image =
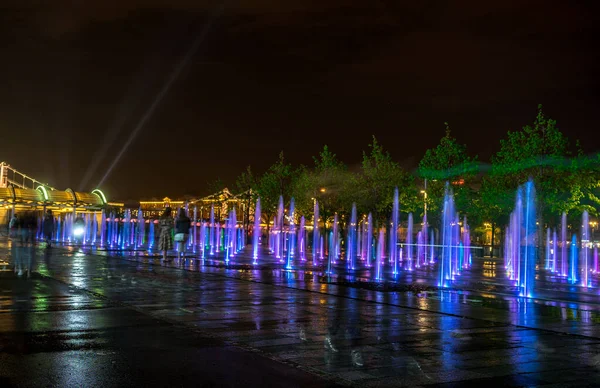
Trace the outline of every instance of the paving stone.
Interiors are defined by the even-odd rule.
[[[594,325],[594,316],[587,317],[575,302],[571,310],[580,312],[563,319],[563,307],[537,302],[527,303],[527,313],[516,298],[447,292],[428,293],[425,299],[414,294],[363,290],[302,280],[299,272],[287,273],[278,269],[254,271],[234,271],[221,268],[196,266],[180,269],[173,265],[166,267],[137,257],[115,258],[87,254],[84,261],[57,247],[45,271],[51,276],[73,286],[72,299],[54,300],[40,298],[21,301],[4,299],[0,284],[0,311],[16,311],[27,304],[27,309],[58,310],[75,302],[84,289],[105,297],[105,305],[118,304],[130,305],[151,315],[209,332],[214,336],[252,347],[271,358],[288,362],[365,386],[405,386],[441,384],[489,384],[499,382],[508,386],[517,380],[527,384],[553,383],[552,373],[562,376],[566,383],[584,380],[585,375],[596,376],[600,362],[600,329]],[[337,326],[338,332],[333,338],[339,352],[331,353],[324,348],[324,341],[329,331]],[[350,353],[354,348],[361,351],[365,365],[357,369],[352,363]],[[82,297],[78,302],[92,310],[97,302]],[[600,306],[589,303],[584,307],[600,314]],[[308,340],[299,339],[301,328]],[[591,338],[568,335],[563,333],[586,335]],[[581,371],[562,375],[559,371]],[[345,329],[352,333],[346,338]]]

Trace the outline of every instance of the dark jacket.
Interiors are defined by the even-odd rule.
[[[191,227],[191,222],[190,218],[186,216],[187,217],[181,218],[177,218],[175,222],[175,234],[180,233],[189,234],[189,231]]]
[[[54,229],[54,217],[51,215],[47,214],[44,218],[43,223],[43,231],[44,235],[50,235],[53,233]]]

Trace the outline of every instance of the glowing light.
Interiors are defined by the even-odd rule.
[[[41,191],[43,195],[45,200],[48,201],[49,199],[48,193],[45,187],[43,186],[38,186],[37,190]]]
[[[105,195],[104,194],[100,189],[96,189],[92,191],[93,192],[91,193],[96,195],[102,200],[103,204],[107,204],[108,202]]]

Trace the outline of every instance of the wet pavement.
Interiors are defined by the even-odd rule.
[[[362,387],[411,386],[444,387],[483,385],[565,387],[599,386],[600,378],[600,306],[593,297],[575,301],[562,298],[522,299],[509,294],[478,291],[385,292],[328,284],[318,271],[303,270],[287,271],[274,267],[251,269],[202,265],[196,260],[164,264],[157,257],[137,256],[110,257],[106,252],[91,253],[73,248],[36,249],[35,272],[30,279],[20,278],[12,271],[12,256],[6,240],[0,241],[0,271],[0,338],[0,385],[58,386],[213,385],[313,386],[337,384]],[[327,337],[332,341],[329,350],[325,346]],[[359,353],[363,366],[355,364]]]

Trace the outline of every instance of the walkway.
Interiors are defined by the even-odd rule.
[[[318,382],[362,386],[415,386],[440,387],[483,385],[566,387],[595,386],[600,376],[600,333],[595,305],[542,301],[537,302],[480,293],[383,293],[322,283],[310,272],[287,272],[279,270],[230,270],[214,267],[193,266],[182,269],[175,264],[164,266],[158,260],[145,257],[114,258],[55,248],[48,253],[38,249],[38,270],[41,276],[16,280],[12,271],[4,273],[0,279],[2,292],[0,321],[1,345],[13,349],[0,360],[0,375],[16,381],[32,373],[39,373],[48,383],[50,374],[60,382],[77,384],[87,370],[103,368],[97,383],[155,381],[159,384],[179,378],[175,384],[207,383],[237,385],[244,377],[252,387],[259,377],[273,376],[265,385],[315,386]],[[50,345],[51,359],[42,373],[15,367],[24,358],[33,365],[40,360],[46,339],[61,346]],[[337,352],[324,349],[325,336],[330,328],[339,328],[332,339]],[[361,351],[364,367],[353,366],[350,355],[353,349]],[[0,258],[5,258],[10,268],[11,257],[5,242],[0,247]]]

